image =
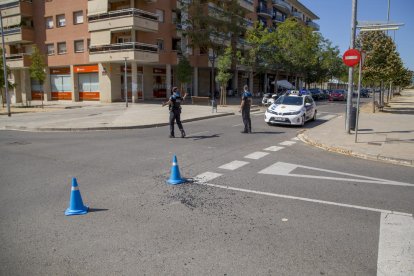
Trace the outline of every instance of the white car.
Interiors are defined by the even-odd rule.
[[[298,91],[294,91],[289,94],[286,94],[280,97],[266,110],[264,119],[266,123],[270,125],[275,124],[295,125],[299,125],[303,126],[306,121],[312,120],[316,120],[316,116],[317,112],[316,105],[314,101],[310,95],[301,95]]]

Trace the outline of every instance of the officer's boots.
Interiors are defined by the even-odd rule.
[[[184,129],[181,129],[181,136],[183,139],[186,135]]]

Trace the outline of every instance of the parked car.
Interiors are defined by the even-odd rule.
[[[316,120],[316,116],[317,112],[316,105],[314,101],[310,95],[304,95],[297,91],[291,91],[290,94],[287,94],[280,97],[269,107],[265,113],[264,119],[267,124],[271,125],[275,124],[296,125],[304,125],[306,121],[312,120]]]
[[[329,101],[334,101],[336,100],[341,101],[345,101],[347,98],[347,92],[345,90],[341,89],[334,89],[329,96]]]
[[[360,97],[365,98],[369,98],[369,91],[366,89],[361,89],[360,93]]]
[[[323,99],[322,91],[321,90],[317,88],[312,88],[314,89],[309,89],[311,95],[314,100],[318,100]]]
[[[274,103],[275,99],[276,100],[278,96],[279,95],[270,93],[265,93],[263,96],[262,101],[262,105],[267,106],[269,106]]]

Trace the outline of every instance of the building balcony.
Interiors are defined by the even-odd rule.
[[[90,32],[95,31],[120,29],[131,28],[137,30],[152,32],[158,32],[158,15],[142,10],[132,8],[130,9],[126,9],[114,11],[98,14],[88,16],[88,20],[89,22],[88,27]]]
[[[241,7],[251,12],[254,12],[254,1],[252,0],[239,0],[238,2]]]
[[[25,43],[30,43],[34,42],[34,31],[32,28],[24,27],[15,27],[17,28],[4,29],[3,33],[4,35],[4,41],[6,44]]]
[[[301,20],[303,20],[303,13],[301,12],[296,11],[292,13],[293,17],[297,18]]]
[[[3,17],[3,21],[6,17],[13,16],[29,16],[29,17],[33,16],[32,0],[21,0],[19,1],[15,1],[8,3],[4,4],[0,4],[0,9]]]
[[[319,31],[320,29],[320,28],[319,24],[316,23],[312,21],[308,21],[307,24],[308,26],[312,28],[316,31]]]
[[[272,10],[267,8],[268,7],[259,7],[261,6],[257,7],[256,11],[259,16],[262,16],[270,18],[272,17]]]
[[[288,3],[283,0],[272,0],[272,5],[281,11],[287,14],[290,14],[292,9],[292,6]]]
[[[131,42],[131,43],[112,44],[106,45],[98,45],[89,47],[89,62],[115,62],[124,61],[125,57],[129,60],[134,60],[141,63],[155,63],[159,61],[158,46],[144,43]]]
[[[30,54],[22,53],[18,54],[12,54],[7,56],[6,58],[7,66],[11,69],[18,69],[30,67],[31,63],[31,61]]]
[[[272,20],[278,23],[284,22],[285,21],[285,17],[283,16],[277,15],[273,15],[272,18]]]

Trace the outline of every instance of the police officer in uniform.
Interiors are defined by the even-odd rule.
[[[244,130],[240,132],[243,133],[250,133],[252,132],[251,123],[250,113],[250,109],[252,102],[252,95],[250,91],[249,93],[248,87],[246,84],[244,87],[244,91],[242,95],[242,99],[240,108],[239,112],[241,112],[244,125]]]
[[[176,121],[179,128],[181,132],[181,136],[183,139],[186,135],[184,130],[180,119],[181,109],[181,102],[184,101],[187,94],[184,95],[184,97],[181,97],[177,87],[173,87],[172,92],[172,94],[167,102],[163,103],[162,106],[168,105],[169,107],[170,115],[169,119],[170,127],[170,133],[169,138],[174,138],[175,137],[174,132],[174,121]]]

